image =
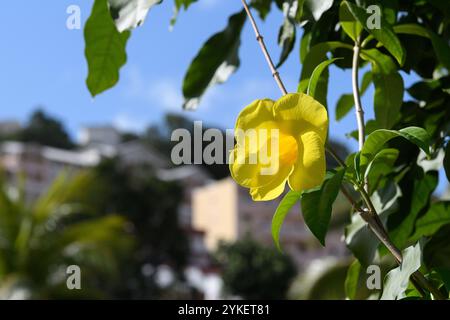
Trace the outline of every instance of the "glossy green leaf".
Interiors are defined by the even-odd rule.
[[[432,31],[428,29],[417,24],[404,24],[402,25],[398,25],[394,27],[394,32],[401,34],[406,34],[415,35],[423,37],[430,39],[434,50],[438,59],[444,67],[445,66],[450,71],[450,47],[448,43]]]
[[[336,108],[335,116],[337,121],[341,120],[341,119],[347,115],[349,111],[353,108],[354,104],[354,98],[353,94],[343,94],[338,101]],[[367,89],[372,81],[372,72],[368,71],[363,76],[360,88],[360,95],[361,97],[366,93]]]
[[[315,96],[317,85],[319,81],[323,71],[331,64],[335,61],[340,59],[342,58],[334,58],[322,62],[315,68],[313,72],[309,81],[307,92],[307,94],[313,97],[315,97]]]
[[[403,101],[404,87],[403,79],[397,70],[395,64],[389,56],[382,54],[378,49],[371,49],[369,50],[362,50],[362,57],[367,60],[371,61],[372,65],[372,76],[375,88],[374,101],[375,118],[379,127],[389,129],[396,123],[399,117],[401,105]]]
[[[384,46],[396,59],[400,65],[403,65],[406,56],[405,51],[400,42],[391,25],[381,16],[380,19],[381,24],[381,28],[368,28],[367,23],[368,18],[369,19],[370,15],[366,10],[350,2],[344,1],[348,8],[348,9],[352,14],[368,32],[372,34],[374,38],[384,45]]]
[[[127,59],[126,52],[126,46],[130,33],[126,31],[122,33],[118,32],[110,15],[108,7],[107,0],[95,0],[92,11],[85,25],[84,33],[85,43],[85,54],[88,65],[88,76],[86,82],[91,95],[94,96],[114,86],[119,81],[119,70],[125,64]]]
[[[301,196],[301,192],[297,192],[290,190],[284,197],[277,208],[272,220],[272,225],[271,230],[273,239],[278,249],[281,251],[281,248],[279,238],[280,232],[284,221],[286,216],[295,204],[300,200]]]
[[[443,226],[450,223],[450,202],[437,202],[432,205],[429,209],[422,217],[417,220],[414,233],[410,240],[414,241],[419,239],[423,236],[430,236],[432,235]]]
[[[346,278],[345,281],[345,290],[347,298],[353,301],[356,297],[358,286],[361,269],[361,265],[359,261],[355,259],[350,266],[347,272]]]
[[[403,102],[404,86],[403,80],[400,74],[396,72],[386,75],[378,72],[374,68],[373,76],[373,80],[375,88],[374,99],[375,118],[379,127],[389,129],[393,127],[393,126],[398,120],[402,103]]]
[[[301,201],[301,206],[304,219],[307,226],[320,242],[323,245],[325,245],[325,238],[331,217],[333,203],[338,195],[345,171],[344,170],[340,170],[335,173],[327,177],[320,188],[304,192]]]
[[[401,299],[405,297],[405,292],[408,286],[410,276],[421,267],[421,258],[422,254],[420,245],[418,242],[416,245],[406,248],[403,252],[403,261],[400,266],[392,270],[387,274],[384,282],[384,286],[382,295],[380,299],[383,300],[397,300]]]
[[[341,4],[339,8],[339,18],[340,24],[347,35],[355,42],[363,30],[365,28],[360,24],[362,23],[358,22],[350,11],[346,2],[341,2]]]
[[[369,184],[371,190],[374,190],[378,184],[379,180],[384,176],[388,174],[393,170],[393,166],[398,157],[399,153],[398,149],[386,148],[379,151],[369,164],[365,172],[365,180],[368,181],[368,186]]]
[[[115,22],[118,31],[121,32],[133,29],[143,24],[148,13],[151,8],[156,5],[162,2],[164,0],[108,0],[111,15]]]
[[[418,176],[414,181],[411,193],[411,203],[408,215],[402,220],[401,224],[390,232],[391,240],[399,247],[404,247],[407,243],[408,239],[414,231],[414,226],[419,213],[430,203],[430,197],[437,186],[438,182],[437,172],[431,171],[426,173],[422,176]]]
[[[383,147],[385,143],[394,138],[398,137],[402,137],[413,143],[423,150],[427,155],[430,155],[430,138],[428,134],[424,129],[417,127],[408,127],[398,131],[392,130],[380,129],[375,131],[368,136],[361,151],[361,167],[362,172],[365,172],[365,169],[368,164]]]
[[[309,51],[304,60],[301,73],[300,82],[298,86],[298,92],[306,93],[309,83],[311,77],[314,71],[319,64],[328,59],[327,57],[327,53],[334,50],[338,48],[345,48],[349,50],[353,50],[353,47],[351,45],[336,41],[326,42],[318,44],[312,47]],[[325,106],[327,105],[328,77],[328,70],[323,70],[322,75],[316,85],[315,95],[315,99],[317,100]]]
[[[195,109],[197,106],[201,97],[209,86],[225,82],[229,77],[238,68],[240,63],[238,55],[238,51],[240,44],[240,35],[246,19],[245,10],[231,16],[229,20],[228,25],[224,30],[214,35],[208,39],[190,65],[183,82],[183,93],[185,98],[184,109]]]

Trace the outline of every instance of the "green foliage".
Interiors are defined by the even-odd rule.
[[[316,95],[316,90],[318,82],[319,83],[322,72],[330,65],[341,58],[336,58],[328,60],[327,60],[320,63],[314,70],[309,81],[307,92],[307,94],[313,97],[317,96]]]
[[[350,300],[354,300],[356,297],[361,269],[361,265],[359,261],[358,260],[354,260],[348,269],[346,278],[345,283],[345,289],[346,295]]]
[[[185,76],[183,83],[183,92],[185,99],[184,108],[189,109],[195,109],[201,97],[208,87],[220,83],[225,82],[232,73],[238,68],[240,63],[238,55],[238,51],[240,44],[240,36],[246,17],[245,12],[242,11],[230,17],[227,27],[222,31],[212,36],[203,46],[192,62]]]
[[[443,226],[450,223],[450,214],[449,216],[450,208],[450,202],[439,202],[432,205],[428,211],[421,217],[416,221],[415,230],[414,234],[411,239],[418,239],[423,236],[431,236]]]
[[[159,4],[164,0],[125,0],[127,1],[119,0],[107,0],[109,5],[109,9],[114,20],[118,31],[121,32],[135,28],[143,23],[149,11],[153,6]],[[186,8],[191,1],[176,0],[177,7],[182,4],[184,4]]]
[[[285,218],[294,205],[298,203],[301,198],[302,194],[299,192],[289,191],[284,197],[277,208],[274,214],[272,221],[272,237],[277,247],[281,252],[281,247],[279,241],[279,235]]]
[[[50,116],[38,108],[31,116],[24,128],[20,130],[12,137],[6,137],[11,139],[26,142],[35,143],[47,146],[65,149],[71,149],[75,146],[63,125],[59,120]]]
[[[254,240],[248,237],[242,240],[232,244],[222,244],[217,251],[216,256],[218,261],[222,267],[223,277],[225,286],[231,294],[240,296],[245,299],[280,299],[285,298],[291,281],[296,274],[296,269],[290,257],[279,253],[276,249],[264,247]]]
[[[126,62],[126,46],[130,33],[127,31],[123,32],[119,32],[113,22],[108,7],[107,0],[95,0],[90,17],[86,23],[84,32],[85,40],[85,53],[88,64],[88,76],[86,82],[91,95],[95,96],[112,87],[119,81],[119,70]]]
[[[410,276],[421,267],[421,257],[422,251],[419,243],[414,246],[409,247],[403,251],[403,261],[400,266],[390,271],[385,278],[383,292],[380,300],[396,300],[401,299],[405,297],[405,292],[408,286],[408,281]]]
[[[330,173],[323,183],[321,187],[316,190],[310,190],[303,193],[301,201],[302,212],[306,224],[314,235],[315,235],[322,245],[325,245],[325,238],[331,217],[332,210],[332,206],[339,192],[345,170],[341,170],[335,173]]]
[[[405,58],[405,51],[400,41],[394,32],[391,25],[384,19],[383,14],[379,19],[381,20],[381,24],[380,28],[369,28],[367,23],[369,19],[370,15],[364,8],[362,8],[355,4],[345,1],[344,0],[343,5],[347,5],[348,10],[361,25],[376,39],[394,56],[399,64],[403,65]]]
[[[50,190],[33,203],[27,203],[21,191],[18,197],[8,191],[8,187],[3,181],[0,185],[0,232],[1,236],[0,257],[0,291],[4,298],[13,296],[16,290],[24,289],[28,298],[43,298],[82,297],[86,298],[101,297],[102,279],[113,281],[118,272],[119,262],[131,248],[132,240],[125,230],[126,221],[118,215],[107,215],[100,217],[93,215],[86,198],[92,185],[93,177],[87,173],[68,178],[65,174],[56,179]],[[65,268],[73,264],[83,266],[83,292],[68,292],[65,283],[66,277],[54,278],[58,274],[65,274]]]

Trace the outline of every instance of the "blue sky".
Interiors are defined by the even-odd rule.
[[[117,86],[92,99],[85,85],[87,67],[84,55],[83,30],[70,30],[66,28],[67,7],[74,4],[80,6],[83,25],[90,13],[92,1],[85,0],[27,1],[27,4],[11,0],[4,4],[0,13],[0,20],[3,24],[2,39],[4,46],[0,63],[0,119],[17,119],[23,122],[37,106],[42,106],[49,112],[64,121],[71,134],[75,136],[79,128],[85,125],[111,123],[123,129],[135,131],[143,130],[149,123],[159,121],[165,112],[181,112],[182,97],[181,90],[182,80],[190,62],[206,39],[212,34],[223,29],[229,15],[241,9],[241,1],[201,0],[191,6],[187,12],[181,12],[174,29],[169,32],[169,21],[173,12],[173,0],[167,0],[152,9],[144,25],[134,31],[128,43],[128,62],[121,72],[121,77]],[[281,95],[268,70],[249,23],[246,23],[240,52],[241,68],[225,84],[215,87],[206,94],[197,112],[187,112],[190,118],[223,128],[233,128],[236,117],[240,110],[254,99],[267,97],[275,99]],[[357,126],[352,112],[338,124],[334,120],[334,107],[339,96],[350,91],[351,85],[350,74],[334,67],[331,72],[328,101],[330,112],[330,136],[344,142],[353,150],[357,147],[356,141],[345,139],[345,134]],[[282,17],[278,10],[273,10],[264,23],[258,20],[271,54],[276,61],[280,53],[276,40]],[[289,91],[295,91],[301,68],[297,45],[287,62],[279,70]],[[372,107],[373,88],[369,89],[363,100],[369,118],[373,116]],[[407,79],[408,84],[414,79]]]

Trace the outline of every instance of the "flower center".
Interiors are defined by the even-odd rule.
[[[281,133],[280,132],[279,147],[279,158],[281,163],[285,165],[291,165],[295,163],[297,159],[298,155],[298,145],[296,139],[292,136]]]

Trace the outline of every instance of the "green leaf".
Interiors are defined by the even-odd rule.
[[[410,276],[421,267],[421,258],[422,254],[419,242],[415,245],[407,248],[403,252],[403,261],[400,266],[392,270],[387,274],[384,282],[384,286],[382,295],[380,299],[383,300],[397,300],[401,299],[405,297],[405,292],[408,286]]]
[[[353,301],[356,297],[358,286],[361,269],[361,265],[359,261],[355,259],[350,266],[347,272],[346,278],[345,281],[345,290],[347,298]]]
[[[400,65],[403,65],[406,56],[405,51],[400,42],[392,27],[382,16],[380,17],[381,27],[380,29],[376,28],[368,28],[367,24],[367,20],[370,18],[370,14],[360,7],[355,4],[344,1],[348,8],[348,9],[357,21],[376,39],[383,44],[386,49],[394,56]]]
[[[368,164],[383,147],[385,143],[394,138],[398,137],[402,137],[413,143],[423,150],[427,155],[430,155],[430,138],[428,134],[424,129],[417,127],[408,127],[398,131],[392,130],[380,129],[375,131],[368,136],[361,151],[361,172],[364,173],[365,169]]]
[[[208,39],[190,65],[183,82],[183,93],[185,98],[184,109],[195,109],[197,106],[201,97],[209,86],[225,82],[229,77],[238,68],[240,63],[238,55],[238,51],[240,44],[240,36],[246,17],[245,10],[233,15],[229,19],[228,26],[222,31],[214,35]]]
[[[305,5],[311,13],[316,21],[318,21],[324,12],[331,8],[333,4],[333,0],[323,0],[319,1],[315,0],[305,0]]]
[[[259,15],[262,20],[264,20],[267,15],[270,11],[272,2],[272,0],[253,0],[250,2],[250,6],[257,10]]]
[[[372,65],[372,75],[375,88],[374,101],[375,118],[379,127],[389,129],[396,123],[399,117],[400,111],[403,101],[404,86],[402,77],[398,72],[395,64],[389,56],[382,54],[378,49],[371,49],[369,50],[362,50],[361,54],[364,59],[371,61]]]
[[[337,105],[336,106],[336,112],[335,116],[337,121],[341,120],[342,118],[346,116],[349,111],[353,108],[354,104],[354,99],[353,94],[343,94],[338,101]],[[363,96],[372,81],[372,72],[368,71],[363,76],[360,88],[360,96]]]
[[[437,57],[441,64],[449,70],[450,70],[450,46],[440,37],[430,30],[417,24],[405,24],[401,25],[398,25],[393,28],[396,33],[403,34],[416,35],[430,39],[434,50]]]
[[[365,180],[367,180],[371,190],[376,190],[376,188],[380,179],[391,172],[394,164],[398,157],[399,153],[398,149],[386,148],[377,153],[373,160],[369,164],[365,172]]]
[[[379,127],[389,129],[393,127],[393,126],[398,120],[403,100],[404,88],[403,80],[400,74],[396,72],[386,75],[378,72],[374,69],[373,75],[374,87],[375,85],[374,102],[375,118]]]
[[[447,180],[450,181],[450,143],[447,143],[446,147],[445,148],[445,154],[443,162],[444,169],[446,174]]]
[[[310,49],[303,62],[299,86],[298,87],[298,92],[302,92],[305,93],[308,87],[310,79],[314,71],[319,64],[327,59],[327,53],[334,50],[338,48],[345,48],[353,51],[353,47],[351,45],[335,41],[331,42],[326,42],[320,43],[314,46]],[[325,106],[327,105],[328,72],[325,69],[316,85],[316,90],[315,99]]]
[[[118,32],[111,18],[106,0],[95,0],[92,11],[85,25],[84,33],[85,43],[85,54],[88,65],[88,76],[86,82],[91,95],[94,96],[114,86],[119,81],[119,70],[126,62],[126,44],[129,37],[130,33],[126,31],[122,33]]]
[[[294,205],[300,200],[301,196],[301,192],[297,192],[290,190],[284,197],[277,208],[272,220],[272,227],[271,227],[273,239],[279,251],[281,251],[281,247],[279,241],[279,237],[283,222],[286,216]]]
[[[450,272],[450,240],[449,242],[450,234],[450,225],[448,224],[441,228],[432,236],[430,240],[426,242],[423,252],[423,259],[426,266],[431,269],[437,270],[441,270],[445,269]]]
[[[280,56],[279,61],[276,66],[277,69],[284,63],[293,49],[295,44],[296,34],[296,24],[301,18],[303,10],[303,0],[284,0],[282,8],[284,17],[284,21],[279,31],[278,38],[278,44],[282,47],[282,51]]]
[[[317,85],[320,79],[322,72],[331,64],[335,61],[343,58],[334,58],[322,62],[315,68],[313,72],[309,81],[308,89],[307,90],[307,94],[313,97],[315,97],[315,93]]]
[[[348,247],[362,265],[368,265],[372,264],[376,254],[377,249],[380,243],[379,241],[369,229],[366,222],[361,217],[359,214],[353,214],[351,218],[351,223],[345,227],[345,241]],[[396,184],[390,181],[385,187],[376,191],[371,197],[374,206],[382,222],[385,223],[390,214],[394,213],[398,208],[398,199],[401,195],[401,190]]]
[[[295,24],[288,19],[285,19],[282,26],[280,28],[278,36],[278,44],[282,47],[282,51],[278,63],[276,64],[276,68],[279,68],[286,60],[293,49],[295,44],[296,34],[296,29]]]
[[[340,24],[347,35],[354,41],[356,41],[359,36],[364,28],[361,24],[362,23],[358,22],[350,11],[346,2],[342,2],[339,8],[339,18]]]
[[[179,12],[182,7],[185,9],[183,10],[187,10],[191,4],[198,1],[199,0],[175,0],[175,4],[174,13],[170,21],[170,27],[173,27],[175,24],[177,20]]]
[[[301,39],[300,46],[299,55],[300,53],[300,60],[301,64],[303,64],[307,54],[309,51],[309,46],[312,34],[311,32],[307,32],[309,33],[304,33]]]
[[[429,210],[420,218],[417,220],[416,225],[415,232],[411,238],[412,242],[417,240],[424,236],[430,236],[432,235],[443,226],[450,223],[450,202],[437,202],[430,206]]]
[[[331,176],[327,177],[320,188],[307,191],[302,194],[301,204],[303,216],[306,224],[322,245],[325,245],[325,238],[331,217],[333,203],[338,195],[345,171],[346,170],[341,169]]]
[[[411,192],[411,204],[408,215],[404,219],[401,224],[390,232],[391,239],[394,243],[396,245],[401,248],[407,244],[408,239],[413,232],[415,223],[418,215],[428,204],[430,202],[430,198],[438,183],[438,177],[436,172],[430,171],[422,176],[418,176],[414,181],[413,188]]]
[[[177,9],[181,9],[179,8],[184,7],[184,9],[188,9],[189,6],[193,3],[199,1],[197,0],[175,0],[175,4]],[[261,2],[260,0],[259,2]],[[270,10],[270,7],[269,8]]]
[[[121,32],[133,29],[143,24],[147,15],[149,10],[154,6],[162,2],[164,0],[108,0],[110,9],[111,15],[115,22],[118,31]]]

